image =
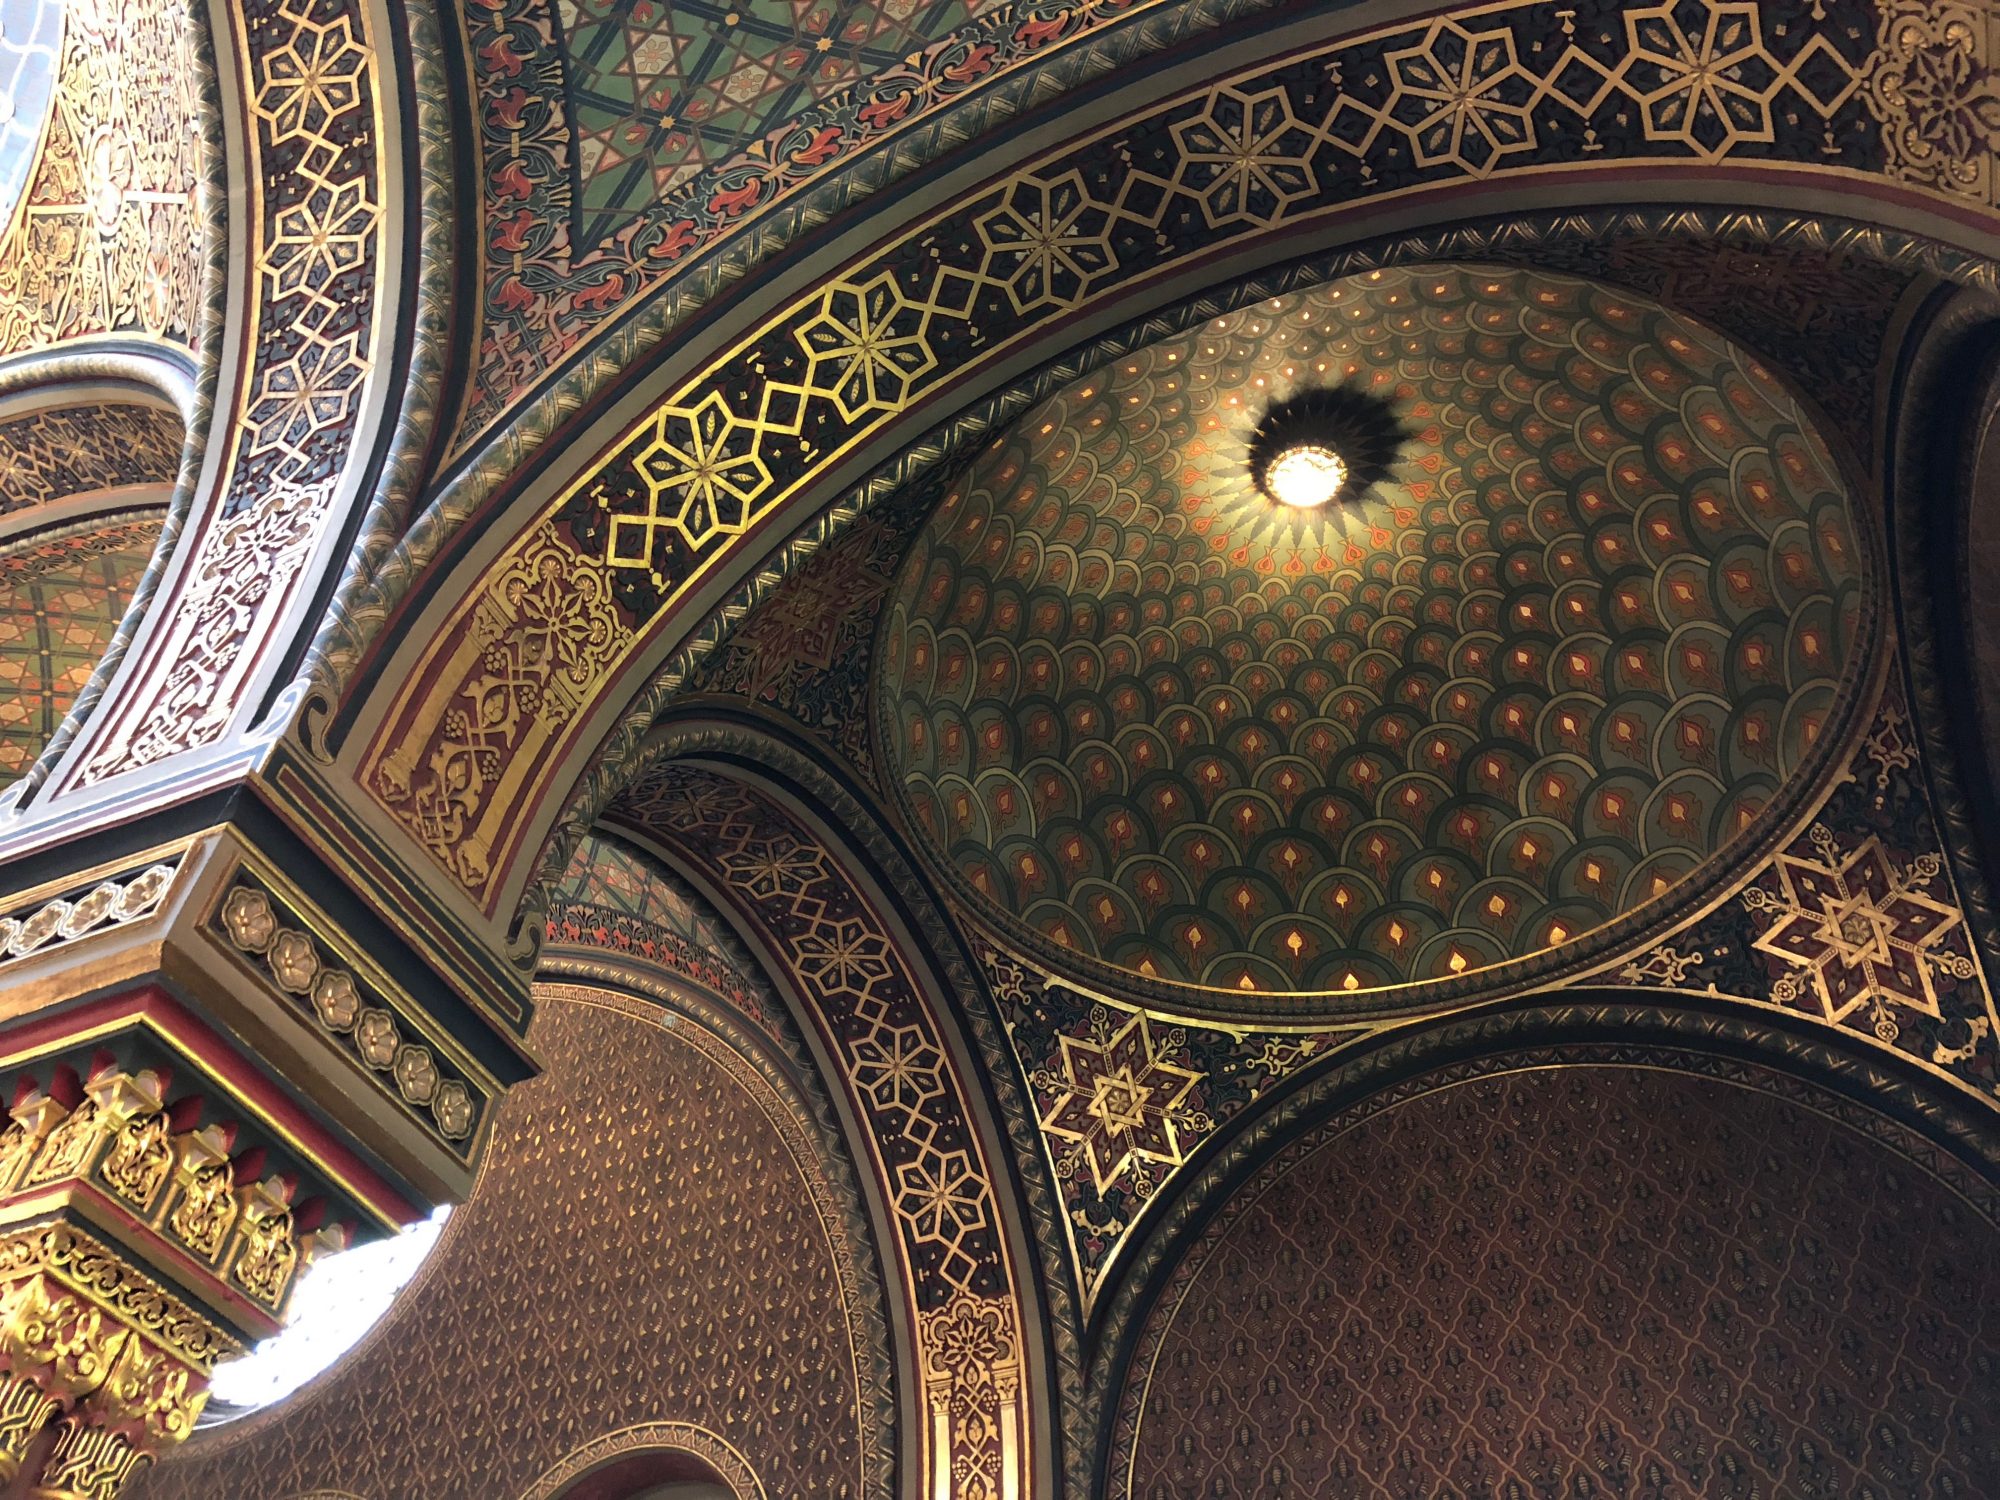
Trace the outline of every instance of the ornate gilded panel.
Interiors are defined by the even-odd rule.
[[[91,783],[221,739],[238,706],[237,695],[255,668],[300,583],[347,468],[376,359],[376,270],[384,233],[383,193],[376,152],[383,136],[380,61],[362,0],[254,0],[220,12],[231,24],[217,40],[234,48],[242,81],[252,218],[244,298],[250,365],[242,390],[218,411],[209,441],[222,449],[217,490],[181,543],[196,553],[128,690],[86,729],[77,779]]]
[[[22,202],[0,227],[0,354],[14,354],[89,335],[134,333],[191,345],[198,325],[204,245],[196,201],[204,176],[193,22],[173,0],[63,0],[59,10],[61,39],[54,91]]]
[[[1329,1057],[1339,1046],[1369,1034],[1372,1027],[1271,1030],[1189,1019],[1079,991],[982,941],[975,945],[1032,1102],[1048,1170],[1058,1192],[1084,1316],[1089,1319],[1137,1222],[1152,1203],[1173,1197],[1167,1190],[1214,1132],[1307,1065]]]

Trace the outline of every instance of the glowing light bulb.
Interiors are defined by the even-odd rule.
[[[1301,442],[1288,446],[1272,457],[1265,471],[1264,483],[1272,497],[1288,506],[1304,509],[1322,506],[1334,498],[1347,481],[1347,466],[1336,450],[1320,444]]]

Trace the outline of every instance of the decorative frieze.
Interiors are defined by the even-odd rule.
[[[303,918],[285,908],[274,893],[246,871],[239,871],[215,909],[210,927],[274,989],[313,1017],[319,1028],[369,1071],[382,1090],[464,1157],[491,1102],[486,1093],[426,1040],[413,1018],[386,993],[349,968],[333,945],[309,930]]]
[[[0,964],[35,953],[110,926],[134,921],[155,911],[171,887],[178,866],[172,861],[153,863],[129,874],[105,879],[77,895],[48,899],[24,906],[0,918]]]

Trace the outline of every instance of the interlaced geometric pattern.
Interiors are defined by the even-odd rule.
[[[877,682],[884,744],[917,823],[983,916],[1139,975],[1238,990],[1339,992],[1465,973],[1573,939],[1662,895],[1749,825],[1799,767],[1827,718],[1853,635],[1861,557],[1841,478],[1794,403],[1760,365],[1706,330],[1635,297],[1544,274],[1447,266],[1375,272],[1265,302],[1140,350],[1031,409],[971,463],[916,538],[891,601]],[[1386,403],[1404,437],[1389,476],[1353,501],[1308,514],[1270,504],[1248,478],[1249,435],[1269,403],[1314,385],[1367,393]]]
[[[57,535],[30,538],[0,550],[0,788],[24,774],[50,739],[103,656],[154,551],[163,524],[157,514],[97,522]]]
[[[1986,981],[1945,852],[1917,748],[1906,686],[1893,673],[1835,783],[1810,824],[1752,874],[1742,891],[1670,937],[1630,957],[1615,972],[1619,983],[1772,1003],[1874,1040],[1991,1100],[2000,1084],[2000,1010]]]
[[[1634,155],[1675,163],[1764,160],[1836,163],[1990,203],[2000,114],[1990,107],[1994,30],[1983,11],[1922,0],[1675,0],[1554,6],[1519,0],[1343,39],[1319,58],[1217,90],[1210,106],[1169,125],[1185,169],[1159,175],[1148,150],[1128,154],[1122,183],[1056,172],[1017,184],[989,222],[994,243],[1023,273],[1012,285],[1021,311],[1067,302],[1080,284],[1114,275],[1156,236],[1183,249],[1193,218],[1210,232],[1246,232],[1320,202],[1541,166],[1584,167]],[[975,19],[946,35],[954,6],[917,3],[879,14],[844,6],[795,11],[760,30],[754,6],[727,11],[611,0],[567,0],[560,26],[541,0],[494,0],[474,36],[490,171],[484,210],[490,245],[480,377],[460,440],[470,440],[610,318],[751,218],[897,130],[1139,7],[1056,0],[980,5]],[[792,86],[820,58],[844,56],[832,27],[937,38],[902,55],[861,60],[832,93]],[[685,79],[722,73],[749,112],[715,111],[763,131],[703,133],[687,112]],[[636,217],[621,223],[609,209],[649,198]],[[768,61],[748,54],[772,42],[780,49]]]
[[[1874,836],[1844,850],[1831,830],[1817,824],[1809,834],[1816,858],[1780,853],[1775,862],[1777,890],[1753,888],[1744,895],[1745,903],[1774,921],[1753,946],[1798,968],[1777,980],[1772,998],[1787,1004],[1810,992],[1826,1020],[1838,1023],[1866,1005],[1872,1026],[1884,1041],[1894,1041],[1898,1030],[1891,1012],[1899,1006],[1934,1017],[1940,1015],[1932,968],[1942,966],[1956,979],[1971,979],[1977,970],[1969,957],[1936,948],[1939,941],[1962,921],[1960,911],[1926,891],[1940,875],[1940,856],[1924,855],[1905,867],[1897,867]]]
[[[194,203],[201,179],[202,143],[191,42],[195,34],[185,9],[171,0],[66,0],[61,4],[5,7],[9,37],[38,8],[61,39],[53,97],[35,110],[31,76],[10,80],[31,85],[14,103],[3,126],[10,154],[19,147],[16,132],[34,129],[40,149],[16,212],[0,221],[0,354],[10,354],[82,336],[121,332],[189,344],[198,318],[203,238]]]
[[[754,1022],[775,1033],[781,1012],[762,974],[731,931],[710,908],[653,860],[608,835],[594,834],[582,840],[566,874],[550,894],[545,933],[547,945],[598,949],[623,954],[663,968],[726,1000]]]
[[[38,411],[26,416],[0,421],[0,515],[79,494],[137,484],[171,485],[177,476],[184,439],[184,426],[174,411],[126,403],[97,402]]]
[[[219,504],[204,528],[186,539],[198,556],[174,600],[168,636],[103,728],[81,778],[92,782],[218,739],[237,708],[236,691],[264,644],[270,623],[291,599],[348,459],[369,374],[375,262],[383,227],[374,157],[374,54],[363,10],[351,0],[253,0],[242,11],[256,219],[248,319],[255,351],[243,393],[226,426],[228,452]]]
[[[1297,1070],[1359,1032],[1275,1032],[1183,1021],[1104,999],[1087,998],[983,941],[975,944],[1030,1091],[1067,1226],[1086,1316],[1109,1279],[1116,1255],[1149,1203],[1175,1201],[1168,1188],[1210,1135]]]
[[[678,0],[670,5],[634,0],[558,0],[576,159],[578,244],[595,244],[627,219],[706,170],[731,159],[794,114],[869,73],[887,70],[928,41],[949,32],[981,8],[978,0],[809,4],[802,0],[744,0],[739,4]]]
[[[1901,1151],[1916,1148],[1883,1122],[1835,1123],[1833,1102],[1770,1078],[1782,1095],[1661,1070],[1581,1066],[1472,1079],[1338,1117],[1259,1171],[1189,1251],[1152,1309],[1126,1380],[1108,1492],[1122,1500],[1180,1500],[1184,1497],[1641,1497],[1974,1496],[1990,1494],[2000,1465],[2000,1229]]]

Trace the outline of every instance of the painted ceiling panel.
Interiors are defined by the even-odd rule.
[[[889,4],[792,3],[782,0],[562,0],[559,5],[576,150],[578,244],[592,244],[702,173],[752,147],[795,113],[900,61],[974,16],[982,0],[895,0]]]
[[[1966,1495],[1990,1493],[2000,1444],[1993,1417],[2000,1236],[1951,1181],[1923,1168],[1924,1148],[1824,1096],[1750,1072],[1728,1081],[1637,1068],[1573,1067],[1470,1079],[1389,1108],[1373,1100],[1318,1129],[1243,1185],[1176,1271],[1143,1333],[1120,1408],[1107,1496],[1318,1493],[1322,1476],[1342,1476],[1338,1493],[1382,1495]]]
[[[162,521],[157,514],[131,517],[28,538],[0,551],[0,788],[26,773],[55,731],[106,650],[158,542]]]
[[[892,0],[886,4],[728,0],[494,0],[474,9],[468,41],[480,99],[484,171],[485,289],[479,371],[459,420],[456,447],[466,449],[606,324],[770,206],[818,181],[885,138],[960,102],[1016,68],[1041,63],[1063,44],[1169,0],[1106,6],[1047,0]]]

